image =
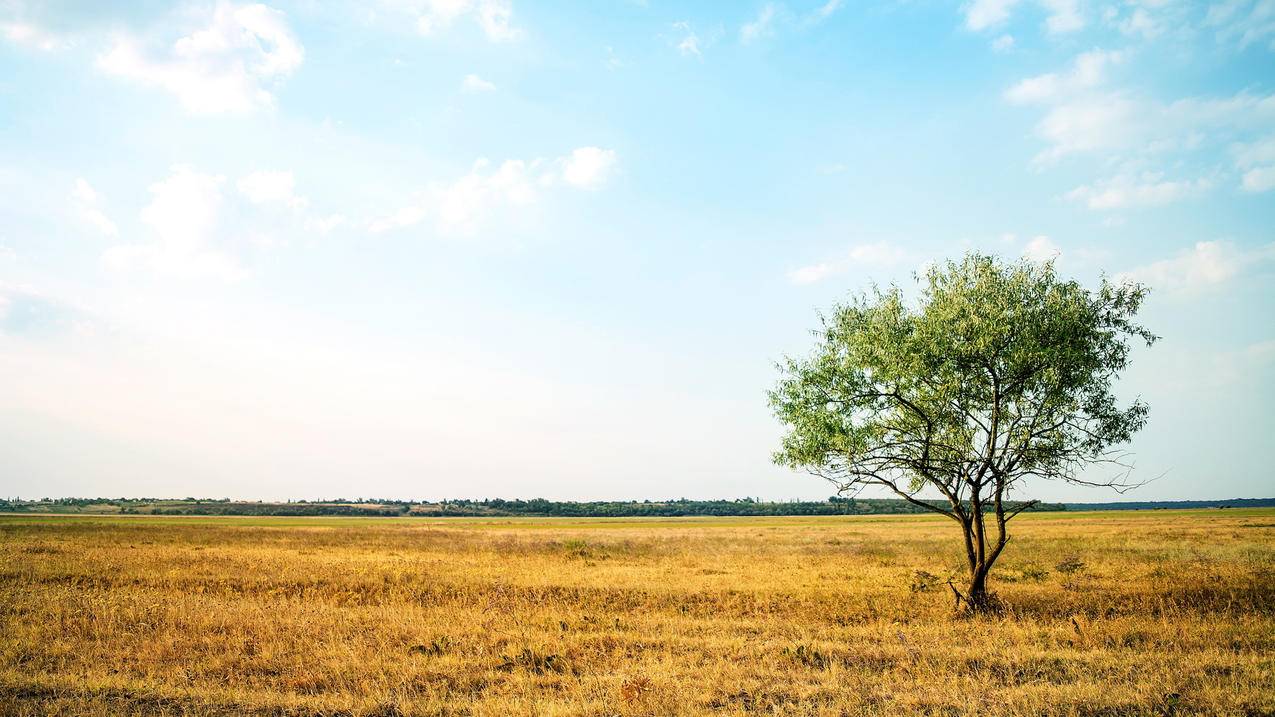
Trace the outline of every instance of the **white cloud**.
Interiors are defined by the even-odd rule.
[[[1007,34],[1002,34],[992,42],[992,49],[997,52],[1007,52],[1014,48],[1015,41],[1014,36]]]
[[[511,27],[510,23],[512,15],[511,3],[506,0],[483,0],[479,3],[478,18],[479,24],[488,38],[493,41],[506,41],[516,39],[522,35],[521,30]]]
[[[1250,250],[1245,250],[1225,241],[1206,241],[1196,243],[1192,249],[1183,251],[1174,257],[1156,262],[1119,275],[1117,279],[1129,279],[1145,283],[1154,289],[1164,290],[1172,293],[1193,294],[1226,284],[1247,270],[1275,259],[1275,244],[1270,244]]]
[[[23,22],[6,22],[0,24],[0,35],[13,44],[49,52],[64,49],[70,46],[70,41],[63,37],[54,34],[34,25]]]
[[[701,57],[702,55],[699,36],[692,28],[688,22],[680,21],[672,24],[672,28],[681,34],[681,38],[675,41],[677,50],[684,56],[690,56]]]
[[[321,235],[327,235],[340,226],[344,225],[347,221],[346,217],[341,214],[333,214],[323,217],[313,217],[306,220],[305,227],[308,231]]]
[[[207,27],[177,40],[166,57],[150,58],[136,40],[127,37],[119,39],[110,50],[98,58],[98,66],[106,73],[165,90],[176,96],[187,110],[194,113],[243,113],[274,105],[271,87],[297,70],[303,62],[304,50],[287,25],[283,13],[261,4],[242,5],[223,2],[217,5]]]
[[[1268,135],[1250,143],[1237,145],[1233,149],[1237,165],[1244,168],[1275,163],[1275,135]]]
[[[83,178],[77,178],[72,187],[71,196],[72,205],[75,213],[81,220],[90,225],[101,234],[108,237],[116,237],[119,233],[116,225],[100,208],[99,196],[95,189]]]
[[[840,9],[844,0],[829,0],[814,11],[811,16],[811,21],[818,23],[824,21]]]
[[[831,276],[855,269],[883,269],[895,267],[907,260],[908,254],[901,248],[884,241],[855,245],[844,255],[838,259],[797,268],[787,272],[786,277],[794,284],[812,284]]]
[[[1234,43],[1242,50],[1255,43],[1267,42],[1268,49],[1275,50],[1275,3],[1271,0],[1222,0],[1211,5],[1204,19],[1204,26],[1215,28],[1218,39],[1223,42]]]
[[[768,2],[761,6],[753,19],[741,25],[739,31],[739,39],[742,44],[749,44],[761,39],[773,36],[779,29],[791,29],[808,30],[824,23],[841,9],[845,0],[829,0],[807,11],[795,13],[782,3]],[[687,48],[703,49],[699,37],[691,33],[692,39]],[[689,26],[685,23],[679,23],[685,30],[690,31]]]
[[[974,0],[964,6],[966,28],[975,31],[981,31],[1000,26],[1010,19],[1011,14],[1020,3],[1020,0]],[[1046,11],[1045,30],[1051,34],[1058,34],[1076,31],[1085,27],[1085,21],[1078,0],[1035,0]]]
[[[256,171],[243,176],[235,184],[240,195],[250,204],[261,207],[283,207],[290,210],[291,226],[298,227],[315,234],[326,235],[346,222],[345,216],[340,214],[321,216],[310,213],[310,200],[296,192],[296,181],[293,171]],[[267,234],[256,232],[258,244],[269,245],[276,242]]]
[[[1085,25],[1085,20],[1080,10],[1078,0],[1041,0],[1041,5],[1049,12],[1046,21],[1046,30],[1052,34],[1059,34],[1081,30]]]
[[[612,46],[606,46],[605,49],[607,58],[604,64],[607,69],[613,71],[625,66],[625,64],[617,55]]]
[[[1242,186],[1245,191],[1253,193],[1259,193],[1269,191],[1275,188],[1275,165],[1253,168],[1245,172],[1242,177]]]
[[[1045,115],[1036,123],[1035,132],[1048,145],[1034,158],[1037,166],[1045,166],[1072,155],[1103,152],[1108,163],[1128,163],[1132,158],[1145,159],[1222,148],[1224,140],[1243,150],[1243,142],[1275,125],[1275,95],[1256,95],[1243,91],[1228,97],[1189,97],[1167,102],[1126,91],[1108,88],[1110,68],[1126,60],[1126,53],[1094,50],[1079,55],[1066,72],[1043,74],[1020,81],[1005,92],[1006,101],[1016,104],[1045,106]]]
[[[1062,253],[1061,249],[1047,235],[1040,235],[1033,238],[1025,245],[1022,253],[1024,257],[1037,262],[1042,262],[1061,257]]]
[[[565,182],[575,187],[587,189],[596,189],[602,186],[613,172],[617,158],[614,150],[606,150],[596,147],[582,147],[576,149],[563,160],[562,177]]]
[[[252,204],[279,204],[295,209],[302,209],[308,204],[308,200],[295,194],[295,178],[291,171],[258,171],[246,175],[238,180],[237,187],[240,193]]]
[[[471,0],[429,0],[418,18],[417,24],[419,32],[426,35],[432,34],[437,30],[449,28],[456,19],[472,11],[474,4]]]
[[[497,87],[492,83],[475,74],[467,74],[462,81],[462,91],[469,93],[480,93],[494,91]]]
[[[761,9],[755,19],[741,26],[740,31],[740,41],[746,44],[767,36],[771,35],[773,31],[773,24],[776,14],[776,9],[773,3],[767,3]]]
[[[438,232],[446,234],[467,233],[473,231],[482,219],[502,208],[530,205],[538,199],[542,190],[555,186],[559,182],[578,189],[597,189],[606,181],[616,161],[615,151],[583,146],[564,157],[548,162],[541,160],[507,160],[493,169],[491,163],[484,159],[478,160],[467,174],[452,182],[434,183],[416,194],[411,203],[394,213],[371,222],[367,229],[374,233],[416,225],[433,215]]]
[[[1184,2],[1172,0],[1124,0],[1108,5],[1102,13],[1107,24],[1129,37],[1150,40],[1169,35],[1189,41],[1202,32],[1211,32],[1215,41],[1231,50],[1242,51],[1255,44],[1265,44],[1269,50],[1275,50],[1275,0],[1214,0],[1210,2]]]
[[[459,18],[471,16],[491,42],[503,42],[519,39],[522,35],[522,30],[512,26],[512,4],[507,0],[428,0],[417,20],[417,28],[422,35],[431,35],[439,31],[448,29]]]
[[[827,263],[818,263],[820,264],[811,265],[792,270],[787,275],[790,281],[796,284],[809,284],[818,282],[830,275],[836,273],[836,267]]]
[[[1033,158],[1037,165],[1048,165],[1068,155],[1105,150],[1117,150],[1130,147],[1141,131],[1142,105],[1126,97],[1114,95],[1108,97],[1079,100],[1062,104],[1052,109],[1036,124],[1036,134],[1049,145]]]
[[[1238,145],[1233,148],[1236,165],[1242,172],[1241,185],[1246,192],[1259,193],[1275,189],[1275,135],[1270,135],[1250,143]]]
[[[1056,102],[1078,93],[1098,86],[1105,82],[1108,68],[1123,61],[1125,55],[1121,52],[1096,49],[1077,55],[1070,71],[1064,74],[1050,73],[1024,79],[1006,91],[1005,96],[1008,101],[1017,104],[1042,104]]]
[[[435,208],[441,225],[450,229],[469,228],[486,208],[503,204],[516,206],[529,204],[537,197],[533,174],[536,167],[522,160],[506,160],[492,173],[483,173],[488,164],[484,161],[476,163],[473,170],[459,181],[439,188],[437,192],[438,201]]]
[[[1157,19],[1152,14],[1147,8],[1137,7],[1119,26],[1122,33],[1131,36],[1139,36],[1145,39],[1152,39],[1164,33],[1165,29],[1164,25]]]
[[[168,245],[185,249],[202,247],[211,240],[223,199],[220,189],[225,177],[198,173],[186,167],[175,167],[171,176],[149,186],[153,199],[141,212],[141,221],[152,228],[161,241]]]
[[[221,189],[225,177],[199,173],[187,167],[174,167],[169,177],[148,187],[153,199],[140,213],[141,222],[150,228],[154,238],[151,242],[114,246],[103,255],[104,262],[113,269],[122,270],[145,268],[160,274],[180,278],[207,278],[236,279],[244,275],[244,270],[217,246],[221,210],[224,200]]]
[[[1082,185],[1068,192],[1065,196],[1068,200],[1084,203],[1090,209],[1106,210],[1139,207],[1160,206],[1203,193],[1212,187],[1213,183],[1209,178],[1174,181],[1164,179],[1161,173],[1145,172],[1141,174],[1123,174],[1097,181],[1091,185]]]
[[[1014,7],[1018,4],[1019,0],[974,0],[965,7],[965,24],[968,29],[976,31],[982,30],[1002,24],[1007,20]]]

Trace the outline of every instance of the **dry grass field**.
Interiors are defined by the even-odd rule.
[[[556,520],[0,517],[0,715],[439,715],[950,714],[1017,715],[1275,714],[1275,510],[1024,515],[995,575],[995,588],[1009,608],[1002,616],[972,619],[955,614],[945,578],[958,568],[957,527],[931,517],[626,520]]]

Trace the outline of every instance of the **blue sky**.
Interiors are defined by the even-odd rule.
[[[569,3],[514,0],[117,4],[0,1],[0,377],[0,491],[7,495],[507,497],[578,499],[829,495],[827,484],[770,465],[780,432],[764,402],[780,356],[806,351],[817,312],[873,281],[909,286],[919,266],[973,249],[1057,261],[1060,270],[1092,283],[1102,273],[1144,281],[1154,288],[1143,319],[1164,341],[1139,355],[1119,390],[1151,403],[1151,423],[1134,444],[1140,477],[1162,477],[1129,498],[1269,497],[1275,485],[1266,452],[1275,419],[1275,1],[977,0],[973,2]],[[1110,494],[1059,484],[1037,485],[1033,497],[1092,501]]]

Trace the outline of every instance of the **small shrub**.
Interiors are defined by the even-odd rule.
[[[790,647],[784,649],[784,654],[799,663],[812,668],[820,670],[825,670],[831,665],[831,659],[827,654],[804,644],[800,644],[794,648]]]
[[[450,638],[446,636],[441,636],[432,639],[428,644],[420,644],[411,646],[408,650],[409,654],[416,655],[437,656],[450,651],[452,644]]]
[[[512,657],[507,657],[505,662],[498,665],[497,669],[509,671],[519,667],[538,675],[548,673],[564,674],[571,671],[570,663],[564,656],[557,654],[544,654],[538,653],[528,648],[524,648],[520,653]]]
[[[1072,555],[1065,558],[1054,567],[1059,572],[1068,575],[1073,574],[1082,570],[1086,567],[1084,562],[1081,561],[1078,556]]]
[[[1043,569],[1033,565],[1029,565],[1022,568],[1020,572],[1022,579],[1034,582],[1040,582],[1046,579],[1049,575],[1049,571]]]
[[[568,557],[584,559],[606,559],[610,557],[608,553],[597,546],[591,545],[588,541],[577,539],[562,540],[561,546],[564,552]]]
[[[913,593],[923,592],[927,591],[939,583],[940,579],[939,577],[923,570],[916,570],[913,575],[913,579],[909,587]]]

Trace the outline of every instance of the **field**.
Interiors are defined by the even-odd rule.
[[[1014,715],[1275,714],[1275,509],[1023,515],[993,582],[1007,609],[997,617],[969,618],[955,613],[946,578],[958,569],[957,528],[938,517],[542,520],[0,516],[0,715],[394,715],[953,714]]]

